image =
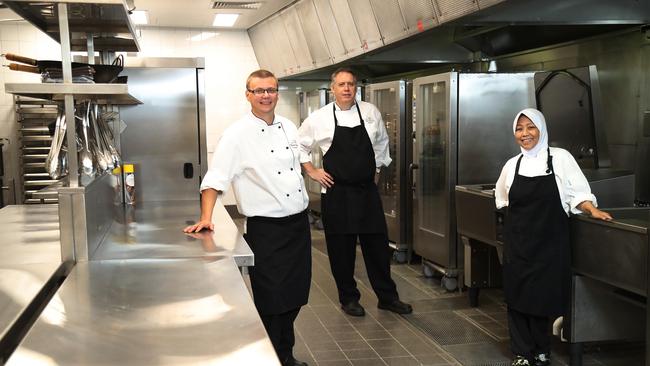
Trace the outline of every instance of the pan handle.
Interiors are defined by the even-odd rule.
[[[124,64],[124,58],[123,54],[120,54],[113,60],[112,65],[117,66],[123,66]]]
[[[37,60],[30,58],[10,53],[6,53],[8,54],[4,54],[4,56],[7,60],[12,61],[18,62],[31,65],[33,66],[37,66],[38,65]]]
[[[39,74],[41,73],[39,68],[35,66],[23,65],[22,64],[10,63],[10,64],[6,66],[11,70],[16,71],[20,71],[34,73]]]

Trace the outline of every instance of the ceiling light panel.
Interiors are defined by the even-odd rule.
[[[220,14],[216,14],[213,22],[213,26],[220,27],[232,27],[235,23],[237,19],[239,16],[239,14],[226,14],[218,13]]]

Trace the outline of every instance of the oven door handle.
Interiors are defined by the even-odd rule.
[[[410,163],[408,167],[411,186],[412,191],[415,191],[416,189],[415,180],[413,174],[414,174],[414,170],[419,169],[419,165],[416,163]]]

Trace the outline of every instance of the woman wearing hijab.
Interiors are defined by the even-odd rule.
[[[505,224],[503,274],[512,352],[515,356],[511,366],[550,365],[550,345],[549,320],[562,315],[568,300],[570,276],[569,213],[586,213],[597,219],[612,220],[609,214],[596,208],[597,203],[586,179],[572,155],[566,150],[559,148],[549,148],[545,117],[537,109],[527,108],[518,113],[513,122],[514,138],[522,152],[506,163],[496,184],[495,195],[497,209],[508,206]]]

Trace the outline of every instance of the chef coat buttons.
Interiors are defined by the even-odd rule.
[[[264,132],[266,130],[263,129],[260,131]]]
[[[281,125],[277,127],[279,128],[280,129],[281,129]]]
[[[289,149],[288,145],[286,148],[287,149]]]
[[[291,195],[287,194],[285,195],[288,197]]]
[[[299,188],[298,192],[302,192],[301,188],[300,190]]]
[[[295,169],[291,168],[289,169],[292,171]]]
[[[278,170],[278,174],[281,174],[280,170],[279,172]]]
[[[271,150],[271,153],[275,152],[273,151],[275,150]]]

